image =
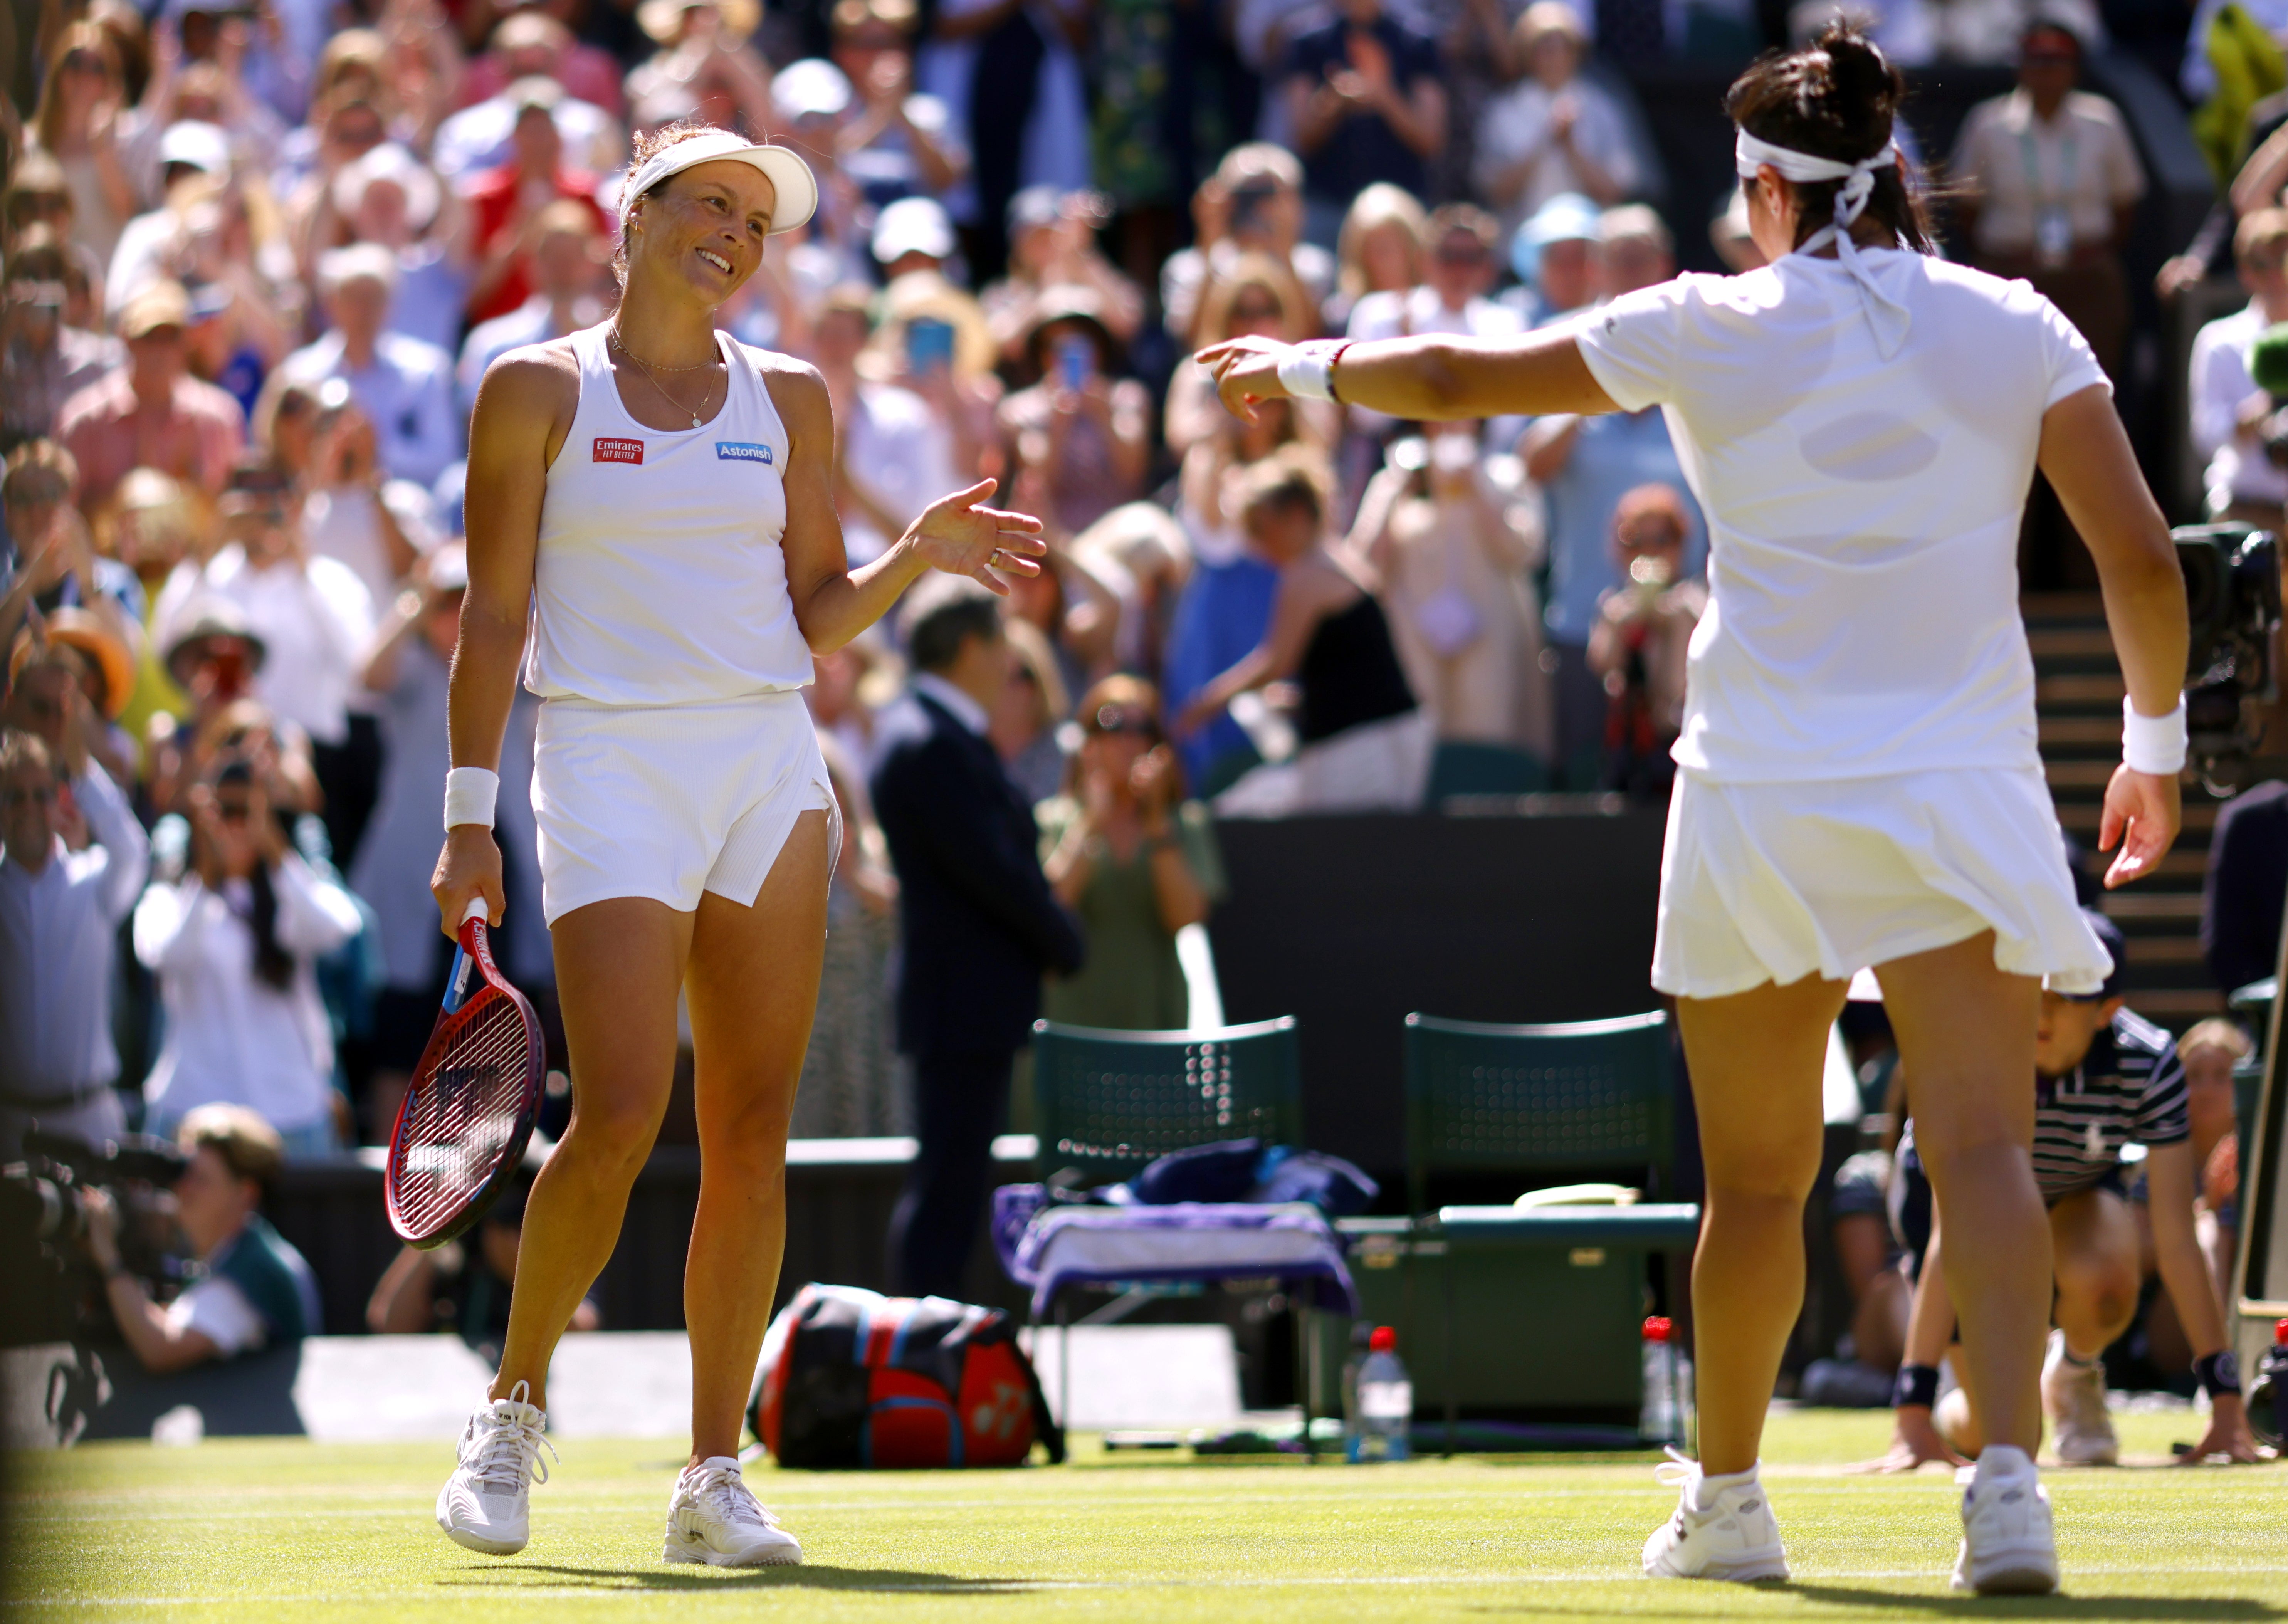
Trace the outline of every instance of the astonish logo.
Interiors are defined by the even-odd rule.
[[[719,460],[742,460],[773,464],[774,457],[772,448],[766,443],[715,441]]]
[[[638,440],[598,437],[593,440],[592,461],[599,463],[614,463],[640,465],[644,460],[644,441]]]

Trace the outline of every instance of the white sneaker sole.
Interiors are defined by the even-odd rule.
[[[1966,1573],[1963,1557],[1959,1556],[1950,1581],[1957,1591],[1973,1591],[1982,1596],[2041,1596],[2055,1592],[2060,1581],[2054,1552],[2041,1546],[2029,1546],[2017,1550],[1991,1554]]]
[[[1648,1577],[1658,1579],[1684,1579],[1745,1583],[1787,1580],[1791,1577],[1783,1551],[1775,1549],[1767,1552],[1756,1552],[1730,1562],[1711,1562],[1689,1574],[1670,1573],[1648,1565],[1644,1568]]]
[[[751,1567],[800,1565],[802,1553],[798,1544],[762,1547],[744,1555],[717,1551],[703,1541],[671,1534],[663,1543],[663,1560],[670,1563],[697,1564],[719,1567]]]
[[[528,1542],[528,1535],[508,1539],[492,1537],[454,1525],[441,1506],[436,1519],[442,1532],[457,1545],[480,1553],[497,1556],[517,1555]]]

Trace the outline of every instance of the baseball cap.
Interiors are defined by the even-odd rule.
[[[926,197],[910,197],[896,201],[881,210],[871,242],[872,253],[885,266],[909,254],[919,253],[942,260],[954,252],[955,240],[951,221],[941,205]]]
[[[821,58],[807,58],[790,64],[773,77],[771,95],[782,115],[791,123],[815,116],[838,118],[850,108],[854,91],[846,75],[832,62]]]
[[[161,136],[158,152],[159,165],[185,164],[218,176],[228,172],[231,161],[227,138],[224,131],[215,124],[195,120],[181,120],[169,125]]]
[[[170,325],[179,329],[187,328],[191,314],[190,300],[180,282],[163,281],[151,284],[128,302],[118,317],[118,330],[123,338],[136,339]]]
[[[1518,227],[1511,244],[1511,266],[1521,280],[1530,283],[1535,280],[1541,250],[1554,242],[1577,241],[1599,242],[1601,236],[1601,215],[1595,204],[1581,194],[1563,193],[1550,198],[1537,212]]]

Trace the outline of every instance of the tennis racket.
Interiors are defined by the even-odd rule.
[[[385,1173],[385,1200],[389,1221],[398,1236],[418,1249],[433,1248],[462,1234],[479,1221],[515,1177],[536,1121],[544,1080],[544,1046],[536,1017],[528,1001],[502,977],[489,950],[484,901],[472,901],[465,918],[440,1018],[417,1066],[395,1123]]]

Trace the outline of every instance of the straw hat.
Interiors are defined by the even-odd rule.
[[[636,9],[636,20],[644,33],[659,44],[671,44],[680,36],[686,12],[711,7],[719,13],[720,36],[732,44],[742,43],[753,34],[760,20],[761,10],[759,0],[645,0]]]
[[[60,607],[45,617],[45,638],[50,644],[71,647],[88,658],[102,674],[104,690],[101,707],[107,718],[114,721],[124,711],[136,684],[135,661],[130,647],[91,612],[75,605]],[[33,639],[20,639],[10,663],[12,682],[30,657]]]

